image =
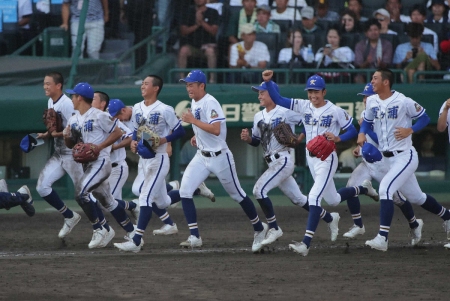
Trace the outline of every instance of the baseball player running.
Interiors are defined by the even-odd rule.
[[[369,131],[366,136],[368,142],[363,146],[364,152],[362,152],[361,147],[357,146],[353,152],[354,156],[362,156],[363,160],[355,169],[348,180],[347,187],[357,185],[361,180],[368,181],[374,180],[381,182],[382,178],[387,172],[387,165],[382,161],[385,160],[377,150],[378,144],[378,139],[373,131]],[[423,223],[423,219],[416,219],[411,203],[405,199],[402,194],[398,192],[393,195],[393,203],[399,207],[409,223],[410,229],[411,245],[416,245],[420,242],[422,235]],[[364,235],[365,229],[362,219],[359,198],[356,196],[347,202],[348,207],[353,219],[354,225],[343,236],[347,238],[354,238],[358,235]],[[363,96],[363,102],[365,106],[368,97],[374,95],[372,84],[368,83],[362,92],[357,94]],[[364,112],[362,112],[359,122],[360,124],[363,118]],[[375,154],[379,154],[376,159]]]
[[[133,131],[132,119],[133,111],[133,107],[125,106],[121,100],[117,99],[112,99],[109,104],[108,110],[111,116],[117,118]],[[153,210],[164,224],[160,229],[155,229],[153,232],[154,235],[169,235],[178,233],[177,225],[174,223],[166,209],[161,209],[154,205]],[[144,181],[143,160],[140,156],[138,166],[138,173],[132,185],[132,193],[139,197]],[[179,192],[171,192],[174,190],[178,191],[179,187],[179,181],[171,181],[165,185],[167,190],[172,200],[172,203],[176,205],[180,201]],[[214,202],[215,201],[215,197],[211,190],[207,188],[203,181],[193,195],[202,195]],[[141,86],[141,93],[147,93],[144,86]],[[170,150],[169,147],[172,144],[168,143],[168,154]]]
[[[63,177],[66,172],[73,181],[75,187],[79,186],[80,180],[83,173],[81,165],[74,161],[72,155],[72,151],[64,145],[63,133],[56,131],[41,133],[38,133],[37,138],[54,138],[54,151],[52,155],[46,163],[38,178],[36,189],[39,195],[49,204],[61,213],[64,217],[64,224],[59,232],[58,237],[64,239],[72,230],[77,225],[81,218],[79,214],[71,210],[66,206],[52,186],[56,181]],[[68,121],[75,112],[71,99],[63,94],[62,90],[64,81],[63,76],[58,72],[50,72],[45,75],[43,86],[46,96],[49,97],[48,102],[48,108],[53,109],[61,116],[63,129],[68,125]]]
[[[167,143],[171,142],[182,137],[185,133],[180,121],[176,115],[173,107],[166,105],[159,100],[157,98],[163,87],[163,81],[159,76],[153,75],[149,75],[142,81],[142,95],[144,100],[136,104],[133,108],[132,122],[134,129],[133,140],[131,144],[132,151],[136,152],[141,156],[144,174],[144,182],[139,197],[140,207],[140,213],[135,233],[131,240],[121,243],[116,243],[113,245],[123,251],[128,251],[136,253],[140,251],[144,243],[142,238],[152,215],[152,209],[157,207],[163,209],[167,208],[171,203],[171,199],[167,194],[165,179],[170,169],[170,162],[167,150]],[[143,132],[149,130],[158,136],[151,140],[152,145],[145,145],[149,143]],[[140,138],[137,137],[141,131]]]
[[[261,243],[264,239],[268,230],[268,226],[260,221],[253,203],[241,187],[236,172],[234,158],[226,143],[226,136],[227,132],[225,116],[219,102],[211,95],[206,92],[206,75],[200,70],[193,70],[184,78],[179,81],[186,84],[186,89],[190,98],[192,98],[191,109],[182,114],[182,121],[192,124],[194,135],[191,139],[191,144],[197,147],[198,151],[185,170],[181,183],[180,194],[184,212],[190,231],[188,239],[180,244],[183,247],[202,247],[202,241],[199,232],[195,205],[192,198],[195,190],[211,173],[215,174],[228,194],[239,203],[251,222],[255,231],[252,251],[257,252],[262,248]]]
[[[92,107],[94,92],[91,86],[87,83],[79,83],[71,90],[66,90],[66,92],[72,95],[72,99],[76,112],[69,120],[68,125],[64,131],[64,137],[66,145],[71,149],[77,143],[72,138],[72,132],[76,132],[80,135],[83,143],[93,143],[94,149],[98,154],[97,158],[93,157],[90,162],[83,164],[83,171],[81,180],[79,184],[76,188],[77,195],[76,200],[90,220],[93,227],[93,234],[92,239],[88,246],[90,248],[100,248],[106,246],[115,235],[114,230],[108,226],[103,227],[100,223],[95,203],[89,199],[89,194],[92,193],[105,209],[110,212],[115,219],[127,233],[134,231],[134,227],[127,216],[124,210],[113,197],[108,180],[112,168],[110,159],[111,145],[121,137],[122,133],[117,124],[107,113]]]
[[[326,93],[325,82],[322,77],[315,75],[311,76],[307,81],[305,90],[308,94],[308,99],[291,99],[282,97],[275,88],[271,79],[274,73],[270,70],[265,70],[262,77],[266,83],[270,95],[276,104],[300,113],[305,127],[307,143],[318,136],[323,135],[329,140],[336,142],[345,141],[354,138],[357,134],[356,130],[352,124],[353,118],[349,116],[345,110],[336,106],[325,98]],[[340,203],[362,193],[376,198],[377,194],[368,181],[358,186],[342,188],[337,192],[334,184],[333,177],[337,167],[337,155],[335,151],[322,160],[314,155],[308,149],[309,156],[307,156],[308,165],[314,180],[314,184],[308,196],[309,208],[309,213],[306,232],[302,242],[298,242],[288,245],[290,249],[304,256],[308,254],[311,242],[321,217],[329,224],[332,241],[336,240],[338,233],[339,214],[326,212],[321,206],[322,196],[329,205],[336,206]],[[341,135],[338,135],[341,129],[347,131]]]
[[[444,132],[445,130],[448,126],[450,122],[450,116],[448,113],[448,111],[450,107],[450,98],[443,103],[439,113],[439,117],[437,125],[437,128],[439,132]],[[450,229],[446,228],[447,232],[447,237],[450,241],[449,233],[449,230]],[[446,247],[444,248],[450,249],[450,243],[447,244],[443,246]],[[448,130],[449,136],[449,142],[450,140],[450,129]],[[443,224],[447,227],[449,226],[448,223],[447,224]]]
[[[26,185],[22,186],[16,193],[12,193],[8,192],[7,184],[4,179],[0,179],[0,209],[4,209],[8,210],[13,207],[21,206],[25,213],[30,217],[34,216],[35,212],[35,207],[34,209],[32,197],[29,189]]]
[[[275,104],[268,93],[266,83],[264,82],[259,86],[251,86],[252,90],[258,93],[258,97],[261,106],[265,109],[255,114],[252,131],[252,135],[250,136],[248,129],[243,129],[240,136],[242,140],[255,147],[262,145],[264,152],[264,158],[268,165],[268,169],[263,173],[256,183],[253,189],[253,193],[261,207],[266,217],[269,229],[265,238],[261,243],[263,247],[272,243],[282,236],[283,232],[277,223],[272,203],[268,195],[269,191],[278,186],[286,196],[290,199],[293,204],[302,207],[309,212],[309,205],[307,201],[307,197],[303,195],[300,189],[292,175],[295,166],[291,155],[289,146],[284,145],[277,141],[273,130],[282,122],[289,124],[293,129],[295,125],[300,125],[302,122],[300,114]],[[297,144],[304,138],[304,134],[300,134],[295,144]],[[274,83],[272,84],[278,92],[278,86]]]
[[[376,94],[368,97],[364,117],[358,137],[358,143],[361,147],[366,141],[366,134],[372,127],[378,138],[379,148],[385,158],[384,162],[387,166],[387,172],[381,180],[379,189],[380,199],[380,229],[378,234],[374,239],[366,241],[366,245],[381,251],[388,251],[388,236],[393,216],[393,195],[399,190],[411,203],[419,205],[426,210],[440,216],[444,221],[444,227],[449,237],[450,233],[450,212],[436,201],[433,197],[422,192],[415,177],[414,173],[418,165],[418,158],[416,150],[412,145],[411,135],[425,127],[429,120],[424,108],[412,99],[392,89],[394,75],[390,69],[379,68],[373,75],[371,83]],[[417,119],[416,123],[412,126],[412,119]]]

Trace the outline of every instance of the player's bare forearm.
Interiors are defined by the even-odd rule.
[[[55,138],[62,137],[63,137],[63,133],[62,131],[60,132],[53,131],[51,134],[51,136]]]
[[[439,117],[437,124],[437,129],[439,132],[443,132],[447,128],[447,124],[448,110],[444,109],[442,113]]]
[[[359,133],[358,135],[357,144],[361,146],[363,146],[363,145],[366,141],[366,137],[365,133]]]
[[[113,144],[112,146],[112,150],[114,150],[129,146],[132,140],[132,137],[128,137],[126,138],[119,143],[117,144]]]
[[[337,136],[330,132],[326,132],[325,134],[324,132],[324,135],[327,139],[332,141],[336,143],[340,142],[341,140],[339,136]]]
[[[49,135],[48,132],[44,132],[46,133],[38,133],[37,138],[46,139],[50,136]]]
[[[412,134],[414,132],[412,128],[408,128],[396,127],[396,130],[394,131],[394,135],[396,139],[397,140],[401,140],[406,138]]]
[[[211,124],[205,123],[199,120],[195,119],[194,119],[192,123],[194,125],[207,132],[216,136],[219,136],[220,134],[220,122],[216,122]]]
[[[116,127],[112,133],[101,143],[98,146],[100,149],[101,150],[111,145],[121,137],[122,133],[122,132],[119,127]]]

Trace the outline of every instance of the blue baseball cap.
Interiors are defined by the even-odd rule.
[[[119,99],[111,99],[110,101],[107,109],[111,117],[113,117],[117,116],[120,112],[122,108],[125,108],[125,106],[123,102]]]
[[[251,89],[256,92],[263,91],[267,91],[268,89],[266,82],[262,82],[259,86],[252,86]],[[279,88],[277,84],[275,82],[271,81],[272,82],[272,86],[276,89],[277,92],[279,92]]]
[[[34,149],[37,146],[44,144],[44,140],[40,138],[37,138],[37,134],[35,133],[31,133],[33,134],[28,134],[21,140],[20,144],[20,148],[21,148],[23,152],[27,153]]]
[[[203,83],[206,84],[206,77],[204,73],[200,70],[193,70],[188,74],[186,78],[178,80],[180,81],[178,82],[189,83],[195,82],[199,83]]]
[[[371,83],[368,83],[364,88],[364,90],[362,92],[357,94],[357,95],[370,96],[376,94],[373,90],[373,87]]]
[[[151,145],[150,144],[147,140],[141,139],[138,144],[137,147],[137,153],[144,159],[150,159],[155,157],[155,152],[151,149]]]
[[[89,99],[93,99],[94,95],[94,91],[90,84],[86,82],[80,82],[72,89],[68,89],[64,91],[69,94],[73,94],[80,95]]]
[[[316,74],[308,78],[306,85],[305,91],[308,90],[322,90],[326,88],[325,82],[323,78],[320,76]]]
[[[378,148],[373,145],[373,144],[366,142],[362,147],[362,155],[365,160],[370,163],[381,161],[382,157],[382,155]]]

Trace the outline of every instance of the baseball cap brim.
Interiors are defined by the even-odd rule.
[[[364,93],[359,93],[356,95],[369,96],[374,95],[370,93],[366,93],[362,92]]]
[[[261,91],[267,91],[267,89],[261,86],[252,86],[251,89],[256,92]]]
[[[305,88],[304,91],[313,90],[321,91],[321,90],[325,89],[325,87],[321,88],[322,87],[307,87],[309,88]]]
[[[73,94],[71,95],[77,94],[74,90],[70,89],[66,89],[65,92],[69,94]]]

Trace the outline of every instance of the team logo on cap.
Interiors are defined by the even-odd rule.
[[[370,88],[369,87],[367,84],[364,89],[364,91],[366,91]]]
[[[191,71],[187,76],[188,77],[190,77],[192,73]]]
[[[311,79],[310,81],[310,85],[315,85],[316,84],[316,80],[315,79]]]

